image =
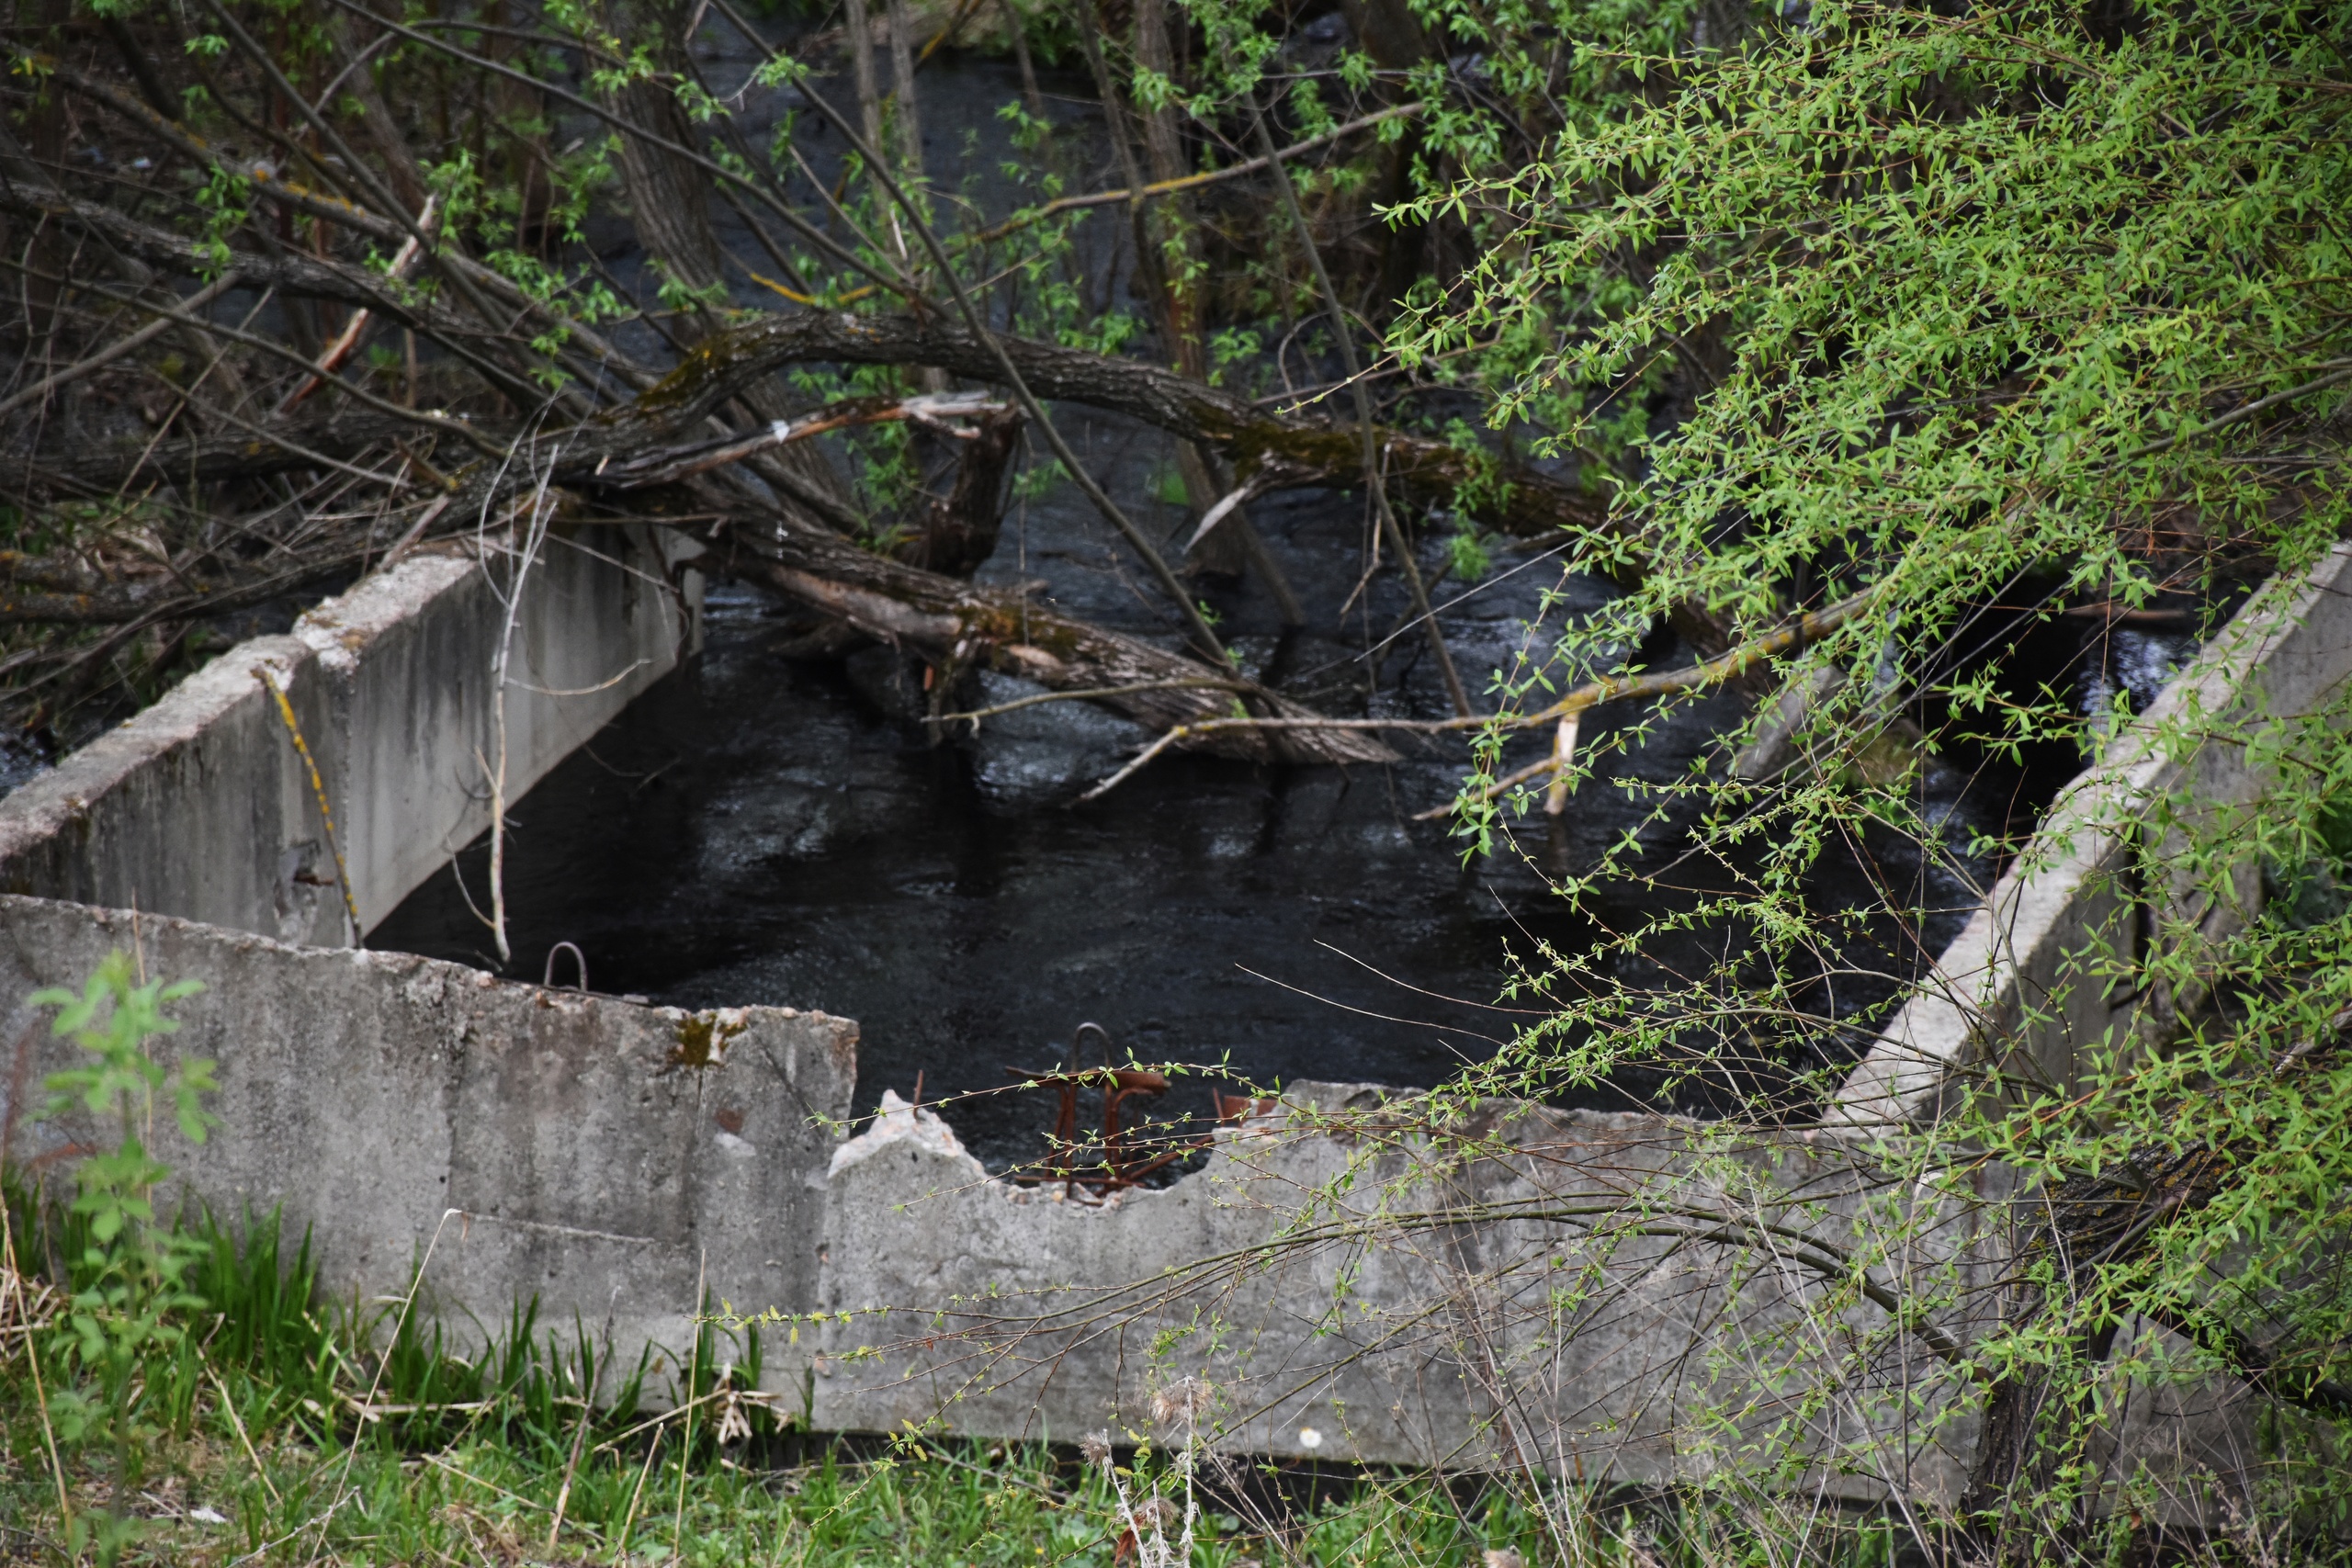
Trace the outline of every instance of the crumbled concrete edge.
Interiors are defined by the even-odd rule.
[[[157,760],[198,741],[215,722],[262,691],[256,670],[266,668],[283,689],[315,654],[313,649],[295,637],[274,637],[251,639],[219,656],[138,715],[82,746],[0,800],[0,876],[16,857],[86,821],[92,807]]]
[[[936,1157],[967,1166],[974,1183],[993,1182],[979,1160],[966,1150],[952,1129],[934,1111],[913,1105],[886,1088],[877,1112],[868,1127],[835,1149],[826,1172],[828,1181],[879,1155],[910,1146]]]
[[[290,635],[316,652],[323,664],[340,672],[354,668],[370,643],[416,615],[478,569],[479,554],[465,541],[449,541],[417,549],[389,568],[368,574],[343,594],[322,601],[297,619]]]

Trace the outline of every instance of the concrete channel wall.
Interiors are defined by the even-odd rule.
[[[352,939],[339,880],[345,873],[363,933],[491,823],[491,776],[504,749],[504,798],[513,801],[681,660],[697,634],[698,581],[669,581],[666,535],[630,526],[552,536],[527,577],[510,630],[504,594],[514,567],[503,542],[450,544],[418,552],[303,615],[288,636],[249,639],[211,661],[156,704],[0,800],[0,890],[176,915],[288,941],[343,946]],[[293,739],[297,728],[316,765],[334,831],[331,842],[315,785]],[[492,672],[502,638],[508,639],[503,727]],[[288,726],[271,684],[294,715]]]
[[[2068,801],[1945,962],[1946,982],[1855,1076],[1841,1120],[1733,1146],[1702,1123],[1496,1105],[1479,1112],[1484,1156],[1444,1161],[1384,1090],[1297,1084],[1276,1110],[1224,1131],[1201,1172],[1101,1203],[990,1179],[933,1113],[896,1103],[854,1139],[841,1134],[854,1080],[855,1024],[785,1009],[688,1013],[497,980],[460,965],[345,949],[314,797],[258,667],[273,671],[324,772],[365,927],[480,828],[496,603],[486,570],[457,555],[410,560],[308,616],[293,637],[249,644],[0,807],[0,1042],[9,1048],[0,1154],[41,1170],[100,1143],[106,1130],[44,1113],[40,1080],[74,1053],[22,999],[124,950],[149,974],[204,981],[163,1049],[219,1061],[220,1127],[201,1146],[160,1135],[183,1192],[227,1214],[272,1210],[312,1238],[326,1290],[349,1302],[417,1301],[474,1343],[534,1298],[546,1325],[579,1325],[623,1360],[687,1347],[696,1296],[803,1320],[765,1335],[763,1385],[782,1408],[831,1429],[896,1430],[910,1420],[986,1437],[1142,1436],[1170,1382],[1205,1379],[1223,1447],[1253,1452],[1393,1463],[1511,1463],[1588,1479],[1698,1479],[1848,1446],[1831,1486],[1857,1496],[1954,1497],[1976,1439],[1973,1397],[1943,1382],[1941,1344],[1972,1333],[1986,1266],[1968,1218],[1999,1192],[1886,1189],[1871,1142],[1922,1109],[1990,1026],[2030,1025],[2048,1051],[2110,1018],[2037,1017],[2035,987],[2119,919],[2096,874],[2117,855],[2115,805],[2178,790],[2215,803],[2249,798],[2262,784],[2242,748],[2166,749],[2166,715],[2289,715],[2323,704],[2352,667],[2352,551],[2336,551],[2308,578],[2267,591]],[[673,660],[692,632],[643,542],[574,559],[560,551],[526,603],[507,721],[513,796]],[[2255,1452],[2245,1391],[2214,1385],[2137,1400],[2124,1441],[2185,1476]],[[1821,1256],[1753,1242],[1782,1219],[1871,1254],[1905,1290],[1943,1302],[1923,1330],[1858,1296],[1834,1336],[1795,1332],[1825,1282]],[[1794,1398],[1806,1382],[1840,1391],[1825,1408]]]
[[[1942,1357],[1984,1327],[2006,1259],[1986,1250],[1978,1223],[2001,1178],[1995,1170],[1946,1192],[1888,1183],[1868,1137],[1815,1128],[1758,1138],[1674,1117],[1488,1103],[1442,1144],[1421,1130],[1427,1102],[1373,1086],[1296,1083],[1273,1109],[1222,1132],[1204,1170],[1097,1204],[989,1179],[936,1116],[896,1101],[831,1159],[820,1304],[826,1312],[809,1404],[819,1427],[898,1431],[910,1423],[984,1438],[1168,1435],[1155,1395],[1205,1385],[1216,1449],[1284,1458],[1517,1471],[1598,1482],[1794,1481],[1856,1503],[1955,1504],[1966,1484],[1982,1424],[1976,1390]],[[2234,1484],[2256,1456],[2257,1400],[2218,1379],[2136,1390],[2109,1454],[2167,1488],[2176,1505]],[[1825,1312],[1854,1282],[1857,1258],[1900,1293],[1909,1327],[1864,1299]]]
[[[0,1038],[10,1042],[0,1139],[18,1167],[44,1171],[116,1134],[78,1113],[46,1116],[39,1082],[76,1054],[22,998],[124,951],[150,975],[203,978],[158,1055],[215,1061],[219,1125],[198,1145],[165,1123],[153,1140],[177,1193],[232,1221],[276,1212],[288,1238],[308,1235],[330,1297],[391,1314],[411,1300],[464,1347],[494,1339],[518,1302],[537,1302],[541,1332],[583,1333],[619,1366],[651,1351],[651,1403],[673,1397],[696,1300],[768,1314],[761,1386],[779,1410],[828,1430],[897,1431],[914,1425],[988,1438],[1141,1437],[1159,1430],[1153,1396],[1189,1377],[1214,1390],[1206,1418],[1222,1450],[1358,1462],[1530,1467],[1566,1478],[1653,1482],[1790,1470],[1791,1456],[1839,1451],[1813,1479],[1855,1500],[1953,1501],[1978,1432],[1974,1404],[1921,1338],[1860,1301],[1820,1336],[1821,1272],[1718,1231],[1781,1223],[1883,1253],[1940,1334],[1965,1337],[1989,1269],[1961,1199],[1922,1223],[1916,1195],[1887,1191],[1857,1144],[1816,1133],[1727,1145],[1703,1125],[1667,1117],[1492,1106],[1468,1133],[1490,1141],[1487,1158],[1442,1158],[1387,1092],[1368,1086],[1295,1084],[1280,1105],[1223,1132],[1204,1168],[1167,1188],[1095,1202],[990,1179],[935,1115],[898,1103],[846,1140],[857,1027],[825,1015],[760,1007],[695,1014],[494,979],[464,966],[396,954],[299,946],[171,918],[0,895]],[[2217,1386],[2145,1397],[2134,1407],[2132,1449],[2176,1475],[2242,1466],[2255,1413],[2243,1390]]]
[[[297,946],[194,921],[0,895],[0,1038],[11,1042],[4,1137],[10,1159],[39,1170],[119,1134],[77,1112],[44,1117],[40,1080],[76,1055],[22,998],[124,951],[150,976],[202,977],[157,1055],[216,1062],[218,1126],[198,1145],[166,1124],[154,1136],[178,1193],[229,1219],[276,1212],[287,1236],[310,1236],[325,1292],[340,1303],[399,1303],[423,1265],[418,1303],[465,1345],[496,1335],[516,1301],[537,1300],[543,1327],[584,1331],[628,1364],[652,1346],[659,1404],[689,1345],[698,1282],[712,1303],[805,1320],[763,1334],[763,1384],[783,1409],[826,1429],[898,1431],[910,1422],[981,1436],[1064,1438],[1152,1431],[1151,1395],[1186,1375],[1213,1384],[1225,1449],[1366,1462],[1536,1463],[1559,1473],[1647,1480],[1704,1474],[1738,1460],[1741,1443],[1803,1440],[1810,1420],[1774,1400],[1806,1278],[1737,1280],[1729,1251],[1637,1235],[1590,1236],[1547,1215],[1636,1195],[1650,1211],[1725,1204],[1726,1173],[1710,1167],[1702,1128],[1667,1118],[1502,1108],[1488,1129],[1508,1156],[1445,1168],[1367,1086],[1295,1085],[1282,1108],[1224,1132],[1204,1171],[1099,1203],[991,1179],[935,1115],[897,1102],[853,1139],[842,1137],[854,1077],[856,1025],[818,1014],[759,1008],[696,1014],[513,983],[415,956]],[[1964,1407],[1937,1424],[1901,1421],[1913,1357],[1893,1340],[1858,1373],[1860,1394],[1836,1416],[1875,1423],[1887,1467],[1918,1496],[1952,1496],[1974,1428]],[[1834,1190],[1842,1155],[1789,1141],[1737,1156],[1739,1168],[1866,1224],[1856,1192]],[[1727,1395],[1752,1407],[1740,1431],[1694,1446],[1692,1411]],[[1937,1268],[1973,1270],[1964,1226],[1933,1243]],[[1394,1224],[1396,1213],[1448,1215],[1438,1224]],[[1591,1272],[1566,1306],[1560,1286]]]
[[[514,1303],[537,1299],[543,1325],[569,1335],[575,1322],[633,1362],[639,1347],[688,1348],[698,1278],[716,1299],[813,1308],[827,1167],[854,1083],[856,1025],[820,1014],[759,1007],[695,1015],[504,982],[462,965],[400,954],[296,946],[196,921],[0,895],[0,1041],[7,1042],[0,1131],[9,1159],[38,1170],[120,1135],[78,1113],[42,1120],[41,1078],[77,1055],[25,1000],[39,987],[75,984],[113,950],[133,954],[148,976],[202,978],[207,989],[173,1008],[184,1027],[153,1045],[161,1057],[209,1057],[217,1063],[219,1126],[194,1146],[164,1118],[154,1141],[180,1191],[230,1221],[278,1212],[288,1240],[311,1235],[324,1291],[338,1303],[398,1303],[424,1262],[423,1305],[466,1343],[503,1327]]]
[[[2007,1066],[2056,1085],[2072,1082],[2080,1053],[2118,1041],[2139,1015],[2139,998],[2118,993],[2093,971],[2101,961],[2126,962],[2169,923],[2185,921],[2214,933],[2257,904],[2260,867],[2244,863],[2232,896],[2211,900],[2187,887],[2135,888],[2127,877],[2138,836],[2159,829],[2177,844],[2187,823],[2211,823],[2258,800],[2276,774],[2281,740],[2299,718],[2326,712],[2352,680],[2352,545],[2337,544],[2300,577],[2274,579],[2245,604],[2221,634],[2059,798],[2030,844],[1841,1089],[1829,1119],[1841,1124],[1885,1128],[1932,1119],[1961,1077],[1986,1063],[1991,1042],[2000,1042]]]

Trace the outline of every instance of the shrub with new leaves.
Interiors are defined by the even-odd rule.
[[[75,1532],[109,1562],[137,1533],[126,1508],[158,1429],[140,1406],[140,1375],[153,1355],[185,1335],[186,1313],[203,1304],[187,1288],[187,1274],[205,1254],[204,1245],[156,1216],[154,1193],[169,1171],[148,1150],[158,1110],[173,1117],[187,1138],[201,1143],[212,1120],[199,1100],[215,1087],[209,1060],[189,1057],[168,1066],[149,1055],[146,1042],[178,1029],[163,1007],[201,990],[197,981],[137,983],[131,960],[118,951],[103,961],[79,994],[59,988],[38,992],[31,1002],[59,1010],[52,1028],[89,1055],[87,1064],[49,1076],[50,1116],[78,1111],[112,1126],[119,1137],[113,1149],[89,1154],[76,1167],[74,1211],[86,1241],[78,1258],[65,1260],[73,1288],[59,1324],[53,1354],[70,1380],[51,1403],[62,1438],[110,1451],[114,1474],[110,1516],[92,1531],[78,1518]]]
[[[1480,367],[1498,423],[1521,419],[1595,475],[1626,417],[1669,373],[1690,396],[1613,462],[1613,526],[1576,536],[1573,564],[1639,583],[1510,676],[1506,706],[1538,707],[1583,670],[1622,668],[1655,626],[1696,613],[1740,641],[1800,629],[1744,671],[1755,700],[1747,736],[1794,711],[1803,765],[1769,777],[1724,765],[1742,736],[1658,792],[1649,825],[1562,881],[1568,896],[1640,908],[1629,886],[1667,894],[1579,950],[1536,953],[1525,976],[1546,1015],[1474,1080],[1480,1091],[1547,1091],[1639,1063],[1705,1074],[1736,1051],[1819,1065],[1801,1108],[1833,1091],[1851,1057],[1823,1040],[1865,1045],[1933,953],[1921,885],[2017,852],[2016,838],[1958,844],[1918,769],[1964,738],[1967,766],[2012,765],[2025,750],[2095,755],[2124,715],[2068,694],[2063,670],[1999,668],[2021,625],[2119,626],[2158,606],[2209,637],[2254,581],[2300,571],[2352,530],[2346,458],[2352,370],[2352,10],[2282,0],[2087,6],[2031,1],[1972,7],[1821,4],[1759,19],[1730,48],[1587,46],[1582,62],[1649,85],[1616,114],[1583,119],[1527,166],[1468,178],[1404,212],[1481,211],[1496,243],[1396,333],[1408,360]],[[1906,1302],[1896,1318],[1966,1326],[1956,1365],[1984,1427],[1966,1508],[2005,1557],[2091,1550],[2143,1509],[2144,1478],[2099,1437],[2152,1399],[2211,1407],[2221,1387],[2267,1395],[2269,1415],[2224,1491],[2244,1517],[2341,1527],[2346,1487],[2320,1418],[2352,1416],[2352,1292],[2340,1267],[2352,1218],[2352,945],[2335,828],[2352,794],[2351,703],[2295,723],[2186,711],[2148,743],[2180,758],[2208,748],[2269,781],[2259,800],[2218,813],[2190,799],[2131,799],[2099,825],[2132,846],[2095,894],[2141,914],[2034,996],[2025,1027],[2047,1030],[2086,992],[2120,1010],[2108,1032],[2067,1039],[2059,1068],[1988,1037],[1936,1121],[1856,1154],[1852,1179],[1921,1235],[1960,1208],[1996,1251],[1983,1285]],[[1515,831],[1496,752],[1463,798],[1464,833],[1488,846]],[[1858,846],[1889,872],[1870,900],[1820,904],[1814,872]],[[1910,960],[1869,972],[1853,936],[1873,919],[1907,934]],[[1688,931],[1710,932],[1717,957],[1697,973],[1645,964]],[[1590,742],[1571,761],[1573,790],[1623,788]],[[1793,1101],[1736,1103],[1726,1125],[1770,1133]],[[1862,1446],[1787,1452],[1866,1473],[1874,1461]],[[1804,636],[1801,614],[1836,605],[1836,625]],[[2173,1475],[2177,1517],[2206,1483]],[[1892,736],[1913,765],[1879,766]]]

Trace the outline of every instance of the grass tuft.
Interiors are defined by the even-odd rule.
[[[277,1214],[243,1214],[233,1225],[205,1211],[182,1216],[180,1230],[196,1244],[184,1333],[152,1355],[138,1382],[142,1418],[161,1434],[133,1507],[141,1528],[119,1561],[205,1568],[255,1564],[560,1563],[719,1565],[919,1563],[951,1568],[1116,1568],[1137,1560],[1103,1470],[1049,1445],[815,1436],[734,1392],[756,1389],[760,1346],[707,1325],[688,1358],[692,1387],[650,1388],[650,1356],[614,1365],[582,1325],[550,1330],[525,1302],[469,1357],[429,1317],[322,1298],[309,1236],[288,1243]],[[1728,1505],[1688,1498],[1613,1508],[1584,1487],[1532,1499],[1499,1481],[1212,1463],[1191,1568],[1582,1564],[1677,1568],[1776,1559],[1755,1545],[1758,1522]],[[21,1336],[0,1339],[0,1562],[68,1561]],[[88,1249],[87,1220],[8,1174],[0,1186],[28,1271],[69,1289]],[[1868,1568],[1893,1562],[1894,1538],[1882,1525],[1822,1525],[1802,1560]],[[105,1506],[106,1457],[67,1445],[61,1450],[76,1509]],[[1129,1457],[1119,1479],[1141,1493],[1167,1481],[1167,1460]],[[700,1401],[691,1438],[674,1414],[681,1399]]]

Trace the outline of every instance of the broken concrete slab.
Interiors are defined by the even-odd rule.
[[[2055,1086],[2073,1082],[2079,1055],[2120,1040],[2136,1017],[2139,1003],[2091,972],[2095,961],[2129,962],[2150,912],[2202,922],[2213,930],[2257,907],[2260,868],[2247,864],[2235,897],[2219,908],[2177,908],[2178,891],[2136,892],[2123,884],[2133,839],[2159,817],[2211,822],[2260,798],[2274,775],[2276,741],[2301,716],[2324,711],[2352,680],[2352,545],[2337,544],[2301,576],[2275,579],[2245,604],[2205,652],[2111,741],[2103,758],[2065,789],[2027,847],[1843,1085],[1826,1118],[1841,1125],[1894,1129],[1936,1116],[1948,1092],[1998,1041],[2006,1058]]]
[[[883,1114],[832,1157],[821,1298],[828,1314],[811,1409],[820,1427],[895,1431],[907,1423],[976,1436],[1072,1438],[1101,1428],[1127,1442],[1153,1433],[1152,1393],[1188,1376],[1216,1390],[1216,1445],[1229,1451],[1360,1462],[1514,1467],[1593,1480],[1688,1481],[1786,1457],[1835,1425],[1849,1444],[1861,1422],[1915,1498],[1951,1501],[1963,1482],[1976,1416],[1951,1372],[1869,1304],[1849,1314],[1871,1346],[1841,1365],[1847,1393],[1833,1410],[1800,1411],[1794,1391],[1831,1370],[1791,1335],[1822,1298],[1818,1271],[1758,1266],[1757,1238],[1709,1243],[1706,1234],[1818,1206],[1807,1228],[1868,1230],[1874,1200],[1836,1146],[1787,1139],[1734,1145],[1705,1124],[1666,1116],[1496,1106],[1468,1134],[1487,1152],[1469,1158],[1425,1135],[1414,1102],[1367,1085],[1293,1085],[1279,1111],[1223,1132],[1205,1168],[1159,1190],[1130,1190],[1098,1203],[989,1178],[937,1117],[887,1097]],[[1965,1226],[1926,1227],[1913,1267],[1962,1287],[1981,1269]],[[1834,1483],[1860,1497],[1885,1495],[1868,1478]],[[1708,1417],[1724,1406],[1743,1414],[1726,1428]]]
[[[1148,1435],[1153,1393],[1188,1375],[1212,1385],[1214,1442],[1230,1451],[1381,1463],[1524,1467],[1564,1477],[1654,1482],[1801,1473],[1836,1434],[1845,1468],[1807,1479],[1852,1499],[1952,1500],[1974,1444],[1975,1403],[1947,1358],[1987,1301],[1972,1196],[1887,1185],[1862,1140],[1797,1132],[1757,1136],[1671,1117],[1488,1105],[1447,1146],[1417,1122],[1427,1108],[1365,1085],[1303,1085],[1221,1135],[1204,1171],[1094,1204],[989,1177],[936,1116],[890,1099],[869,1128],[842,1139],[855,1069],[855,1025],[787,1009],[690,1013],[520,984],[414,956],[296,946],[172,918],[0,896],[0,1027],[14,1043],[0,1153],[38,1169],[108,1135],[73,1114],[41,1121],[40,1077],[74,1054],[19,998],[87,974],[111,950],[136,953],[147,975],[203,978],[160,1052],[217,1060],[220,1124],[200,1146],[164,1127],[155,1140],[177,1192],[231,1219],[270,1211],[311,1244],[333,1300],[397,1309],[410,1295],[463,1345],[481,1347],[531,1301],[544,1330],[583,1333],[621,1366],[651,1353],[653,1404],[673,1396],[698,1302],[748,1317],[774,1312],[760,1382],[782,1409],[827,1430],[898,1431],[908,1424],[996,1438]],[[2217,1384],[2140,1401],[2129,1441],[2166,1466],[2218,1468],[2245,1451],[2256,1406],[2242,1388]],[[1908,1302],[1901,1319],[1851,1284],[1854,1261]]]

